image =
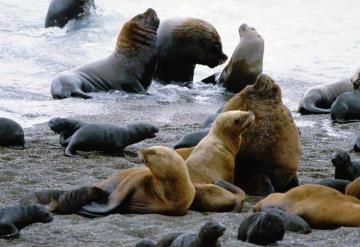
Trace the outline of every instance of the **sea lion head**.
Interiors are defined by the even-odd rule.
[[[338,150],[332,154],[332,158],[331,160],[332,164],[336,167],[341,167],[345,168],[350,166],[351,164],[351,159],[349,155],[346,151]]]
[[[153,146],[148,148],[144,148],[139,151],[139,157],[142,161],[151,171],[156,177],[163,179],[171,179],[172,175],[178,176],[180,174],[184,173],[184,170],[188,175],[188,170],[182,157],[173,150],[167,147],[159,146]]]
[[[351,79],[351,81],[355,90],[356,90],[360,88],[360,69],[358,69],[355,73]]]
[[[48,209],[41,205],[37,204],[33,205],[31,205],[26,207],[29,213],[32,215],[33,219],[37,222],[47,223],[52,221],[53,219],[53,217]]]
[[[212,242],[210,241],[215,241],[220,237],[222,236],[226,229],[225,226],[213,220],[210,220],[202,226],[199,232],[199,238],[204,241],[204,239],[207,243],[207,241]]]
[[[255,118],[255,116],[252,112],[246,111],[235,110],[233,111],[228,111],[220,114],[216,119],[210,131],[216,133],[220,132],[221,133],[228,134],[236,136],[240,135],[243,131],[250,127],[254,122]]]
[[[246,86],[244,90],[244,93],[246,93],[250,99],[254,97],[254,98],[264,100],[270,99],[279,102],[281,102],[281,90],[280,88],[270,76],[264,74],[260,74],[257,79],[255,83],[256,84]]]
[[[194,64],[200,64],[208,66],[213,68],[223,63],[228,59],[227,55],[223,53],[221,39],[218,33],[214,27],[209,23],[205,21],[198,19],[192,18],[188,18],[172,32],[173,38],[176,42],[173,44],[179,51],[177,55],[186,59],[190,62]]]
[[[159,131],[159,128],[151,124],[147,123],[140,123],[136,124],[130,126],[133,126],[130,128],[134,128],[136,133],[138,137],[145,138],[152,138],[156,137],[156,133],[160,132]]]
[[[48,123],[51,130],[58,134],[73,127],[76,123],[80,123],[78,122],[80,121],[74,120],[63,118],[54,118],[50,120],[49,123]]]
[[[157,32],[159,25],[160,21],[155,10],[149,8],[148,10],[141,14],[135,16],[127,22],[124,25],[118,37],[116,48],[117,51],[123,48],[127,49],[128,48],[134,48],[145,47],[156,48]]]
[[[261,36],[260,36],[255,28],[247,25],[246,23],[242,23],[244,24],[240,25],[239,30],[239,34],[240,38],[249,37],[256,37],[261,38]]]

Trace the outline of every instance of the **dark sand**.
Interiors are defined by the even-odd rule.
[[[216,103],[196,103],[191,100],[175,105],[149,100],[115,100],[108,103],[108,108],[107,115],[82,117],[78,119],[90,122],[108,122],[123,125],[139,121],[148,121],[160,126],[160,132],[157,137],[128,147],[125,152],[124,157],[108,156],[101,153],[81,153],[83,158],[68,158],[63,155],[63,149],[58,143],[58,136],[51,132],[46,123],[25,130],[27,143],[25,150],[0,149],[0,207],[14,205],[21,196],[30,191],[46,189],[71,189],[86,185],[90,185],[122,169],[141,165],[137,156],[137,150],[142,147],[157,145],[171,146],[184,134],[199,128],[208,115],[216,111],[223,104],[224,99],[215,100]],[[187,231],[191,229],[197,230],[209,218],[216,219],[225,225],[227,229],[221,240],[223,246],[248,246],[248,244],[236,240],[237,228],[244,217],[251,213],[245,212],[240,214],[228,213],[200,213],[190,211],[185,217],[170,217],[159,215],[113,215],[96,219],[88,219],[77,215],[55,216],[54,221],[48,224],[36,224],[21,231],[20,238],[13,240],[0,240],[0,246],[123,246],[133,246],[138,241],[144,238],[155,240],[164,234],[175,231]],[[323,178],[335,176],[330,160],[332,152],[340,148],[347,150],[351,149],[355,139],[359,123],[355,123],[332,126],[329,115],[301,117],[294,113],[295,120],[300,124],[302,147],[302,157],[299,172],[300,183],[306,183],[315,182]],[[359,246],[360,231],[356,228],[340,228],[332,231],[314,230],[311,234],[305,235],[287,233],[283,241],[279,242],[276,246]],[[246,212],[250,209],[254,202],[247,202],[245,208]],[[352,152],[351,157],[357,157]]]

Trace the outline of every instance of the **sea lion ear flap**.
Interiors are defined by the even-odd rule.
[[[0,221],[0,238],[13,238],[18,236],[19,234],[19,230],[11,223],[1,223]]]

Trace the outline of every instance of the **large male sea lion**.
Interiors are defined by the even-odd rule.
[[[78,150],[85,151],[101,151],[109,153],[121,152],[127,146],[141,141],[148,138],[154,138],[159,131],[157,127],[151,124],[145,123],[141,123],[131,124],[124,127],[120,127],[112,124],[87,124],[73,120],[61,119],[57,119],[50,123],[53,129],[60,134],[60,144],[66,148],[65,153],[66,156],[74,156]],[[69,135],[71,135],[65,139],[64,138]]]
[[[242,139],[240,148],[236,158],[235,184],[244,190],[249,194],[267,194],[277,191],[285,191],[294,186],[298,186],[297,175],[297,171],[300,159],[301,147],[299,133],[290,112],[282,102],[281,95],[281,89],[268,75],[261,74],[254,85],[248,85],[239,93],[232,97],[224,107],[223,112],[235,110],[250,111],[255,114],[255,120],[252,126],[242,133]]]
[[[25,144],[24,133],[22,127],[16,122],[10,119],[6,118],[0,118],[0,146],[11,147],[19,148],[23,148]]]
[[[193,80],[194,71],[196,64],[206,65],[212,68],[226,61],[227,57],[222,50],[222,45],[220,37],[215,28],[209,23],[200,19],[190,18],[177,18],[163,21],[159,27],[157,44],[158,50],[158,61],[155,78],[161,82],[166,84],[174,82],[181,85],[186,85]]]
[[[91,96],[85,93],[91,92],[115,90],[122,90],[127,92],[140,93],[145,93],[151,83],[156,65],[156,51],[157,29],[159,25],[159,20],[154,9],[148,9],[147,11],[134,17],[126,23],[124,25],[118,37],[115,51],[107,58],[84,65],[71,70],[62,72],[53,79],[51,85],[51,93],[54,99],[61,99],[71,97],[91,98]]]
[[[223,70],[219,77],[217,78],[217,82],[221,84],[228,90],[236,93],[242,90],[247,85],[255,83],[257,76],[262,73],[263,66],[264,44],[264,40],[255,29],[256,28],[251,27],[244,23],[239,28],[240,42],[237,46],[231,58],[226,66]]]
[[[285,193],[274,193],[257,203],[254,208],[255,211],[260,211],[264,208],[270,206],[280,207],[289,213],[295,214],[303,218],[313,229],[333,229],[341,226],[354,227],[358,227],[360,224],[360,200],[352,196],[345,195],[334,189],[325,186],[312,184],[306,184],[293,188]]]
[[[268,245],[276,242],[282,240],[285,233],[285,225],[282,218],[277,215],[270,214],[263,212],[255,213],[245,219],[240,225],[238,229],[238,233],[237,238],[240,240],[259,245]]]
[[[89,14],[93,8],[95,10],[95,4],[94,0],[51,0],[46,17],[45,24],[45,28],[52,27],[56,26],[61,28],[65,26],[71,19],[76,19],[81,18]]]
[[[40,222],[45,223],[52,222],[53,218],[51,214],[45,207],[38,205],[29,205],[31,206],[19,207],[8,207],[0,209],[0,238],[13,238],[19,236],[20,230],[32,224]]]

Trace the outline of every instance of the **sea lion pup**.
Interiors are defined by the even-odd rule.
[[[67,140],[79,129],[85,126],[87,124],[85,123],[77,120],[65,118],[53,118],[48,123],[51,130],[55,132],[56,134],[60,134],[59,142],[62,146],[66,147],[68,145],[68,141],[65,140]]]
[[[62,142],[61,145],[66,146],[65,155],[70,157],[72,156],[76,156],[76,151],[80,150],[83,151],[102,151],[108,153],[122,152],[125,147],[149,138],[154,138],[159,131],[159,130],[156,126],[146,123],[138,123],[134,124],[131,124],[124,127],[120,127],[112,124],[87,124],[80,128],[70,137]]]
[[[216,81],[224,86],[228,90],[235,93],[239,92],[248,85],[255,83],[256,80],[259,74],[261,74],[263,67],[264,45],[264,40],[255,29],[256,28],[251,27],[244,23],[239,28],[240,42],[237,46],[231,58],[226,66]]]
[[[348,184],[352,182],[351,181],[342,179],[338,179],[327,178],[320,180],[317,184],[323,185],[337,190],[342,193],[345,193],[345,189]]]
[[[90,14],[91,10],[95,9],[95,4],[94,0],[51,0],[46,17],[45,24],[45,28],[52,27],[56,26],[62,28],[72,19],[79,19],[84,17]]]
[[[234,182],[234,176],[235,166],[234,161],[242,139],[240,135],[253,124],[255,117],[252,112],[246,112],[237,110],[225,112],[219,115],[210,129],[209,134],[204,138],[200,142],[194,149],[190,156],[186,161],[189,171],[191,179],[194,183],[213,183],[214,181],[223,180],[232,183]]]
[[[293,187],[298,185],[297,175],[297,171],[300,159],[301,146],[299,133],[290,112],[282,102],[281,95],[281,89],[269,76],[262,74],[258,78],[255,84],[247,86],[239,93],[232,97],[224,107],[223,112],[235,110],[250,111],[255,114],[255,120],[252,126],[242,133],[242,138],[241,145],[236,157],[235,184],[244,190],[247,194],[258,195],[264,195],[272,193],[274,191],[285,191]]]
[[[332,161],[333,166],[335,166],[335,179],[342,179],[352,181],[358,177],[360,176],[360,160],[351,160],[349,153],[345,151],[339,150],[332,154],[332,158],[331,163]]]
[[[22,229],[32,224],[40,222],[45,223],[52,222],[53,218],[51,214],[47,209],[42,206],[38,205],[30,205],[32,206],[18,207],[8,207],[0,209],[0,238],[9,238],[18,237],[21,230]]]
[[[177,18],[163,21],[159,27],[157,44],[158,50],[158,62],[155,75],[155,78],[159,81],[165,84],[174,83],[184,86],[190,86],[189,82],[192,82],[196,64],[206,65],[212,68],[225,62],[228,57],[223,53],[221,40],[215,28],[209,23],[200,19],[190,18]]]
[[[274,243],[282,240],[285,233],[285,226],[283,220],[279,216],[263,212],[255,213],[246,218],[240,225],[238,231],[238,239],[242,241],[251,243],[259,245],[266,245]]]
[[[254,207],[254,211],[260,211],[264,208],[270,206],[280,207],[289,213],[295,214],[303,218],[313,229],[332,229],[343,226],[348,227],[358,227],[360,224],[360,200],[352,196],[345,195],[334,189],[325,186],[313,184],[306,184],[293,188],[285,193],[274,193],[257,203]]]
[[[282,208],[270,206],[268,207],[262,208],[262,211],[267,213],[270,214],[279,216],[283,221],[285,226],[285,230],[288,231],[306,234],[310,233],[312,230],[308,224],[307,222],[297,215],[288,213],[284,210]]]
[[[195,146],[209,133],[209,128],[205,128],[207,129],[203,129],[189,133],[185,135],[174,145],[174,149],[187,148]]]
[[[146,148],[139,151],[139,156],[146,167],[133,168],[122,171],[95,185],[110,194],[107,204],[94,203],[84,206],[80,213],[84,215],[95,216],[105,215],[117,212],[120,213],[128,213],[149,214],[153,213],[167,215],[185,215],[193,200],[195,195],[195,188],[191,182],[187,168],[183,159],[175,152],[168,147],[154,146],[155,147]]]
[[[134,17],[123,26],[118,38],[115,51],[108,57],[102,60],[93,62],[89,64],[81,66],[71,70],[62,72],[53,79],[51,85],[51,93],[54,99],[62,99],[70,97],[80,97],[86,99],[92,97],[86,93],[91,92],[115,90],[121,90],[134,93],[145,93],[151,83],[155,71],[156,63],[156,42],[157,36],[156,32],[159,24],[159,20],[154,9],[148,9],[147,11]]]
[[[163,242],[165,242],[160,240],[157,244],[157,246],[180,247],[221,247],[220,242],[217,240],[222,236],[226,229],[223,225],[213,220],[210,220],[202,226],[198,233],[190,232],[186,232],[178,235],[178,233],[174,234],[170,233],[171,237],[175,237],[172,242],[167,241],[169,245],[164,245]],[[169,239],[168,234],[163,237]],[[162,245],[158,245],[160,241]]]
[[[45,205],[47,209],[54,213],[61,214],[70,214],[77,213],[80,208],[93,202],[106,203],[108,198],[109,194],[99,188],[92,186],[85,186],[77,189],[70,190],[66,191],[62,190],[46,190],[29,193],[22,197],[19,202],[19,205],[24,206],[30,205],[37,204]]]
[[[6,118],[0,118],[0,146],[10,147],[23,149],[25,144],[24,133],[24,132],[21,126],[16,122],[10,119]]]

